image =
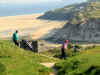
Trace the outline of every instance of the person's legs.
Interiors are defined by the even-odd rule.
[[[61,54],[61,58],[63,58],[64,60],[65,56],[64,48],[63,47],[61,51],[62,53]]]
[[[63,54],[64,50],[62,47],[61,52],[61,58],[63,58]]]
[[[66,53],[64,53],[64,57],[62,58],[66,59],[67,55],[66,57]]]
[[[17,40],[13,40],[13,41],[15,44],[15,45],[19,46],[19,44]]]
[[[65,51],[63,47],[61,51],[62,53],[61,54],[61,58],[64,59],[66,59],[67,56]]]
[[[18,40],[17,42],[16,40],[16,45],[19,46]]]

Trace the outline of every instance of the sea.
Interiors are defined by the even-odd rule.
[[[8,3],[10,4],[6,3],[1,3],[0,6],[0,17],[3,16],[12,16],[23,15],[28,14],[39,13],[43,13],[47,11],[56,9],[57,8],[61,8],[68,5],[72,4],[72,2],[60,2],[62,3],[58,2],[59,3],[55,2],[50,2],[52,3],[38,3],[40,4],[27,3],[23,4],[25,3],[19,4],[14,3],[16,4],[12,4]]]

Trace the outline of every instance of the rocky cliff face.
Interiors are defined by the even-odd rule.
[[[85,9],[81,10],[80,11],[73,14],[73,18],[72,16],[71,19],[69,21],[63,28],[56,31],[55,34],[54,34],[47,39],[57,42],[60,42],[65,40],[67,39],[71,41],[81,41],[96,42],[100,42],[100,2],[90,2],[92,3],[88,3],[87,7],[85,6],[86,7],[81,7]]]
[[[85,41],[94,42],[99,41],[100,43],[100,19],[92,19],[88,20],[85,24],[74,24],[76,25],[72,24],[67,24],[61,29],[57,30],[57,32],[53,35],[50,37],[48,38],[51,38],[52,41],[59,42],[63,41],[67,39],[72,41],[76,40],[74,41]]]

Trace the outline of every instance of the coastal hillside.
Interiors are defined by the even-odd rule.
[[[100,22],[100,2],[98,1],[94,1],[96,2],[87,2],[85,6],[79,8],[83,8],[77,12],[76,11],[73,15],[72,13],[73,16],[69,19],[67,24],[64,24],[66,25],[62,28],[57,30],[53,35],[48,38],[50,40],[52,40],[56,42],[60,42],[65,40],[67,39],[71,41],[77,41],[79,42],[84,41],[88,42],[86,41],[91,42],[100,42],[100,24],[99,26]]]
[[[39,19],[52,20],[61,20],[59,21],[64,20],[65,20],[65,21],[70,19],[73,15],[74,13],[78,12],[83,9],[84,9],[84,6],[87,6],[87,3],[83,3],[79,4],[75,4],[63,7],[64,8],[56,8],[58,9],[48,11],[43,15],[37,18]]]
[[[26,51],[23,49],[19,48],[12,43],[11,41],[5,40],[0,40],[0,75],[49,75],[52,71],[51,69],[44,66],[39,63],[46,62],[53,62],[58,61],[54,58],[50,58],[42,55],[38,53],[34,53],[30,51],[26,50]]]

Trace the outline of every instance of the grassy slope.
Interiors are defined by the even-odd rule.
[[[88,50],[84,51],[79,55],[69,58],[67,60],[57,63],[56,66],[58,69],[58,75],[100,75],[100,47],[98,47]]]
[[[7,75],[48,75],[49,73],[50,71],[51,73],[51,69],[49,69],[41,65],[40,66],[40,62],[54,62],[58,60],[54,59],[50,59],[46,57],[42,56],[39,54],[35,54],[29,51],[24,51],[24,50],[17,47],[13,44],[12,45],[11,41],[0,41],[0,62],[4,65],[6,66],[6,71]]]

